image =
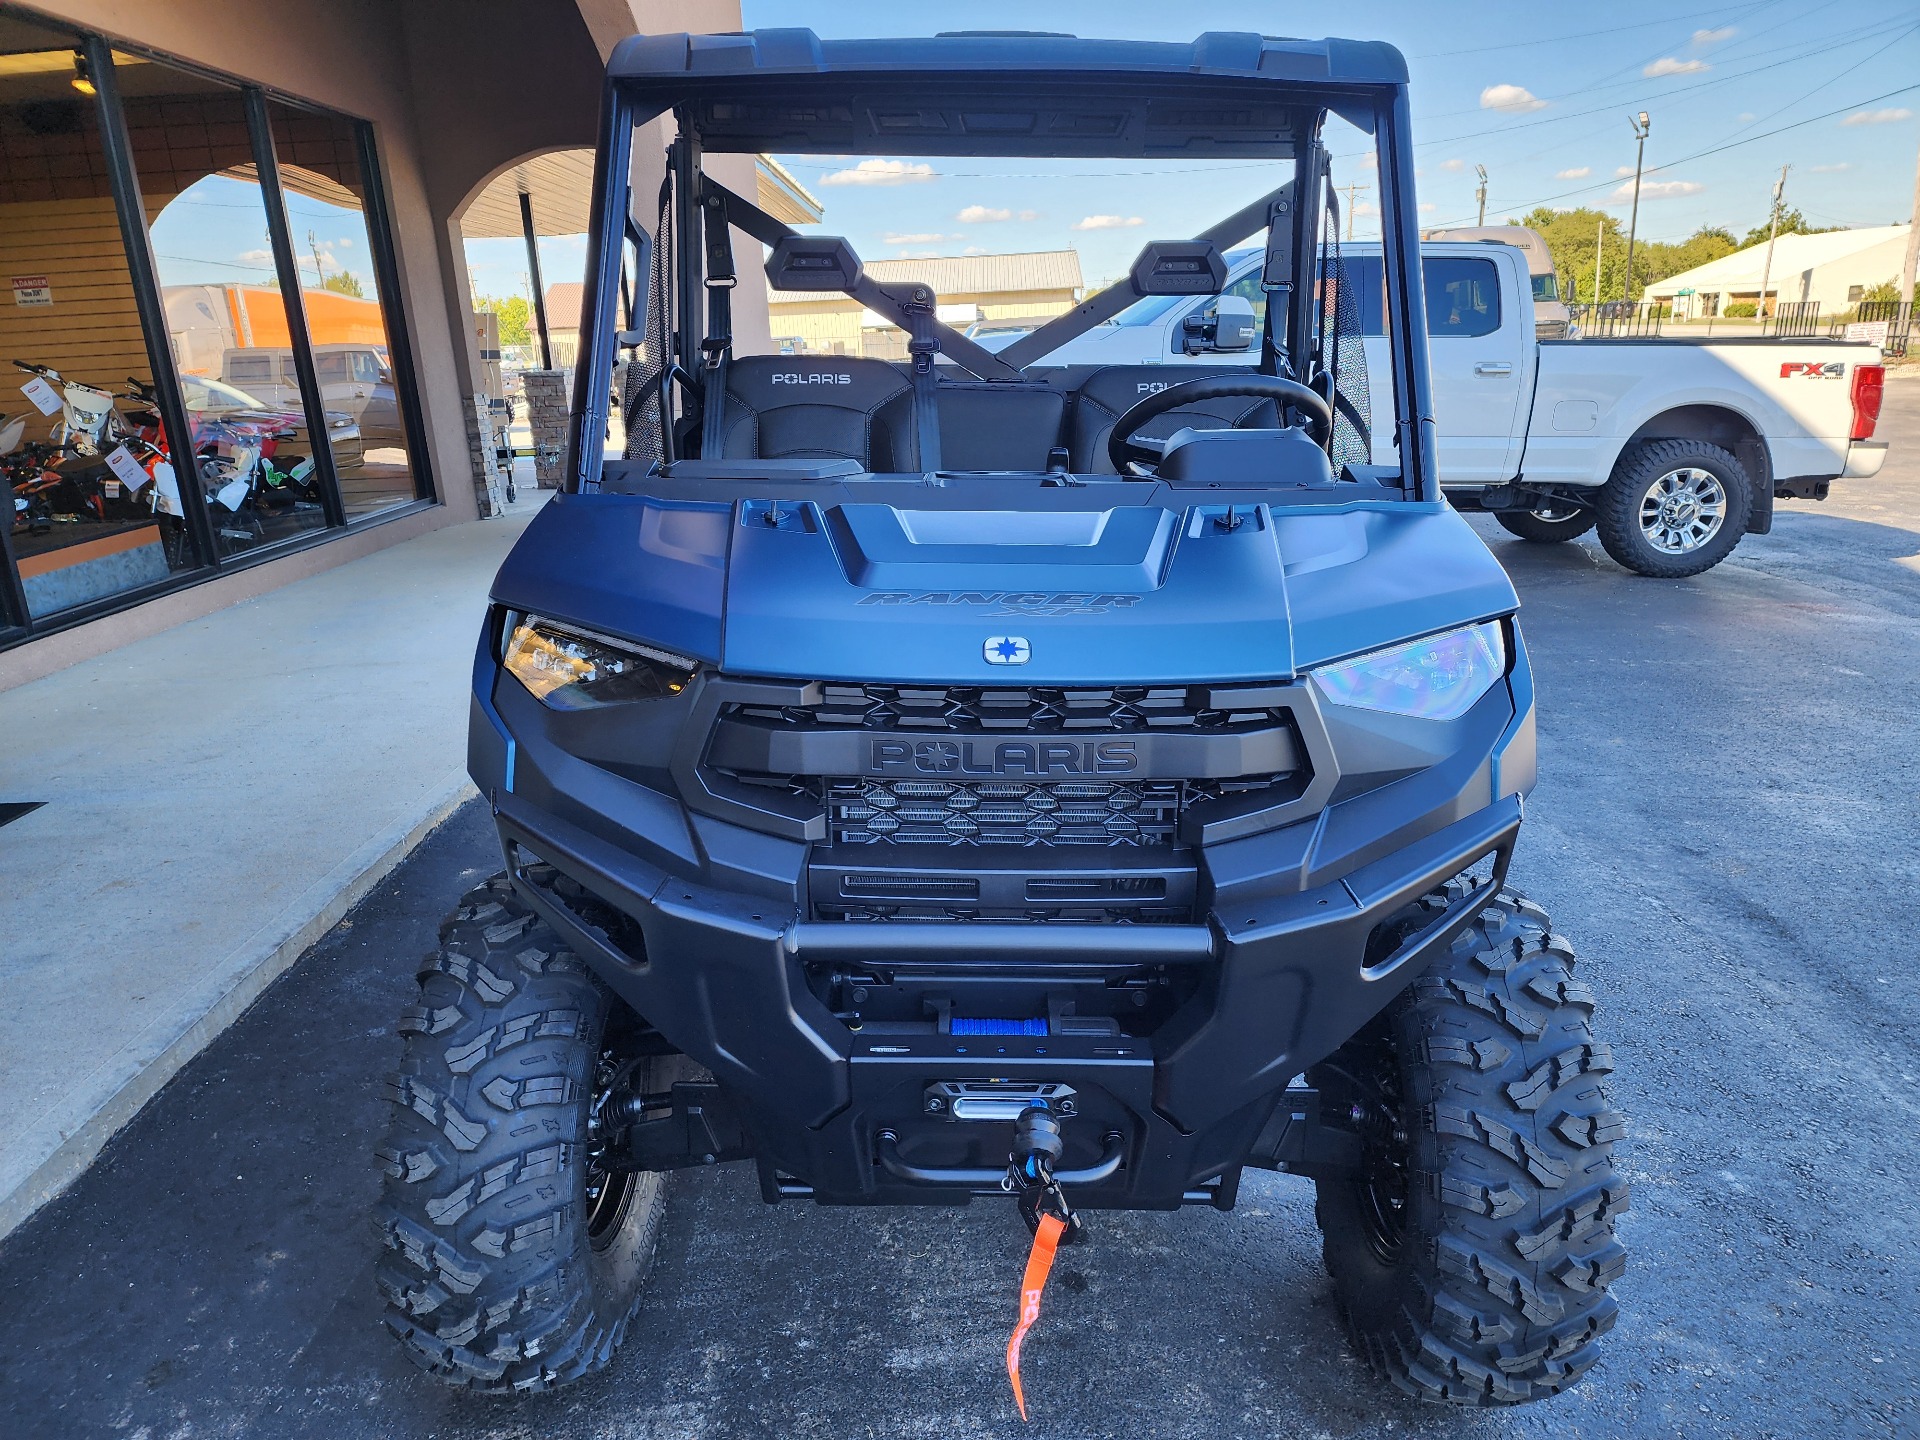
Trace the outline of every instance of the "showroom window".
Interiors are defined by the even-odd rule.
[[[0,9],[0,256],[11,292],[0,292],[0,461],[11,490],[11,522],[0,531],[0,646],[80,622],[430,500],[371,129],[365,122]]]

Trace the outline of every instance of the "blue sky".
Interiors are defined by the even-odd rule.
[[[1818,224],[1875,225],[1906,220],[1911,208],[1920,118],[1920,13],[1911,0],[1858,0],[1845,6],[1811,6],[1800,0],[1715,5],[1624,0],[1592,8],[1489,0],[1471,6],[1420,0],[1347,0],[1338,7],[1338,34],[1393,41],[1411,62],[1422,225],[1474,222],[1475,165],[1489,170],[1489,221],[1519,215],[1536,203],[1601,206],[1625,218],[1635,150],[1628,117],[1643,108],[1652,116],[1639,223],[1643,237],[1676,241],[1706,223],[1741,233],[1763,220],[1780,164],[1791,163],[1785,197]],[[826,205],[825,232],[846,234],[865,257],[1079,247],[1089,282],[1115,274],[1147,238],[1187,235],[1270,185],[1258,168],[905,159],[926,166],[891,183],[826,183],[853,162],[796,156],[791,167]],[[1305,7],[1220,0],[1201,8],[1131,0],[917,4],[902,0],[743,0],[746,26],[810,26],[824,35],[913,34],[952,28],[1049,28],[1087,35],[1184,40],[1203,28],[1298,33],[1310,17]],[[469,247],[481,289],[512,294],[525,283],[516,241]],[[1370,232],[1370,169],[1336,159],[1336,180],[1358,183],[1356,236]],[[581,247],[561,241],[542,254],[548,280],[578,278]],[[1356,152],[1351,132],[1330,139],[1336,157]]]

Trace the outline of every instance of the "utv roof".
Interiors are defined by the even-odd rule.
[[[1280,110],[1298,106],[1329,107],[1358,120],[1372,105],[1340,104],[1408,82],[1405,61],[1395,47],[1378,41],[1276,38],[1245,32],[1208,32],[1189,43],[1087,39],[1046,32],[955,32],[931,37],[825,40],[806,28],[713,35],[667,34],[630,37],[614,50],[608,74],[642,104],[688,107],[707,149],[730,151],[905,153],[1283,155],[1292,153],[1295,126]],[[1215,102],[1210,112],[1193,111],[1200,99]]]

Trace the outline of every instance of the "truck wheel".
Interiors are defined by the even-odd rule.
[[[386,1089],[394,1108],[390,1135],[378,1154],[385,1176],[375,1223],[388,1249],[375,1271],[388,1325],[413,1361],[450,1383],[493,1393],[551,1388],[603,1367],[623,1339],[651,1262],[665,1199],[665,1175],[600,1170],[593,1108],[615,1079],[619,1014],[596,978],[499,876],[467,894],[419,971],[420,1000],[402,1015],[403,1060]]]
[[[1539,908],[1508,890],[1487,907],[1451,951],[1363,1032],[1308,1076],[1322,1091],[1322,1116],[1351,1123],[1362,1135],[1362,1176],[1317,1177],[1317,1220],[1341,1313],[1356,1349],[1397,1386],[1415,1397],[1467,1406],[1509,1405],[1545,1398],[1572,1385],[1597,1360],[1597,1341],[1616,1321],[1616,1305],[1605,1289],[1625,1268],[1613,1223],[1629,1199],[1612,1157],[1623,1122],[1608,1106],[1600,1078],[1611,1071],[1609,1051],[1592,1033],[1592,994],[1571,976],[1575,957]],[[1423,903],[1417,924],[1466,893],[1458,883]]]
[[[1593,528],[1595,520],[1592,510],[1581,507],[1566,506],[1526,511],[1495,511],[1494,516],[1497,523],[1514,535],[1534,543],[1548,544],[1574,540]]]
[[[1727,557],[1745,533],[1753,489],[1744,467],[1730,451],[1698,439],[1669,439],[1641,443],[1625,453],[1596,500],[1596,517],[1602,546],[1617,563],[1639,574],[1659,578],[1679,578],[1702,573]]]

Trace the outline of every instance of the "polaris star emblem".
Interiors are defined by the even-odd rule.
[[[984,643],[983,653],[987,663],[1001,665],[1018,665],[1027,663],[1031,657],[1031,645],[1025,638],[1014,636],[989,637]]]

